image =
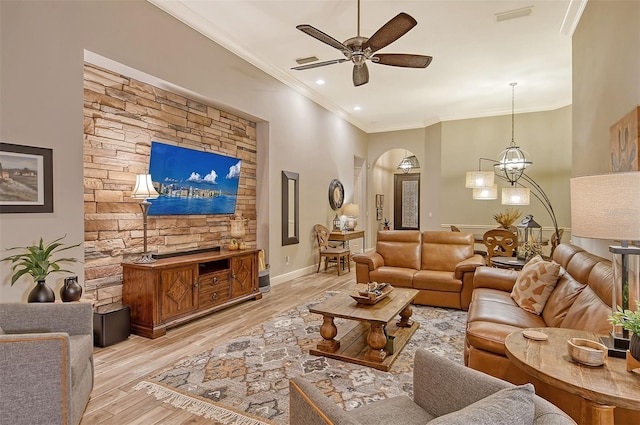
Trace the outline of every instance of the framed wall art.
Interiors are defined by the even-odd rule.
[[[640,107],[636,107],[612,126],[610,128],[610,143],[611,171],[617,172],[639,171],[640,151],[640,136],[639,132],[640,112]]]
[[[53,212],[53,194],[52,149],[0,143],[0,213],[48,213]]]

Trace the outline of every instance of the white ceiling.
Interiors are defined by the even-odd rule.
[[[425,69],[408,69],[369,63],[370,82],[354,88],[351,76],[352,64],[348,62],[302,71],[291,70],[298,58],[316,56],[321,61],[343,58],[341,52],[297,30],[296,24],[309,24],[340,41],[357,35],[357,0],[278,0],[148,0],[154,4],[203,34],[367,132],[374,132],[423,127],[441,121],[511,113],[511,82],[517,82],[515,93],[515,113],[551,110],[571,104],[571,35],[587,0],[492,0],[424,0],[402,1],[361,0],[361,35],[368,37],[399,12],[405,12],[417,19],[418,25],[378,53],[412,53],[433,56],[433,62]],[[533,6],[530,16],[497,22],[495,14]],[[320,78],[326,81],[324,85],[315,84]]]

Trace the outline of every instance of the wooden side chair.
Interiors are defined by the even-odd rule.
[[[508,257],[512,256],[517,247],[517,235],[509,230],[501,229],[493,229],[484,233],[483,238],[483,242],[487,249],[487,257],[488,265],[492,267],[491,258],[498,256]]]
[[[321,264],[324,257],[325,270],[326,272],[329,263],[336,263],[338,271],[338,276],[340,276],[343,262],[346,262],[350,273],[350,263],[351,253],[349,248],[339,247],[333,247],[329,245],[329,236],[330,232],[328,228],[320,224],[314,225],[314,227],[319,249],[319,258],[318,267],[316,273],[319,273]]]

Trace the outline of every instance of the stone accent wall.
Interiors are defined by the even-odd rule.
[[[244,240],[249,247],[256,247],[256,129],[255,123],[199,102],[86,63],[84,69],[84,198],[85,220],[85,297],[95,299],[96,306],[121,300],[122,290],[122,262],[135,260],[143,250],[143,218],[139,200],[130,198],[137,174],[148,173],[151,145],[153,141],[240,158],[242,162],[236,211],[249,220]],[[225,246],[229,235],[228,215],[182,215],[178,216],[148,216],[148,248],[151,252],[166,253]]]

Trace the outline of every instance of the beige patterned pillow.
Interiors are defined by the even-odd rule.
[[[544,261],[540,256],[536,256],[527,263],[519,274],[512,291],[511,296],[520,307],[529,312],[539,315],[541,314],[548,299],[556,285],[560,274],[561,266],[557,263],[553,261]]]

